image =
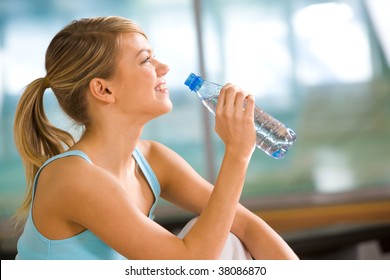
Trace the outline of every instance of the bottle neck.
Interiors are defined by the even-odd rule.
[[[216,96],[218,96],[222,87],[221,85],[207,81],[203,81],[201,85],[196,92],[197,92],[200,97],[205,98]]]

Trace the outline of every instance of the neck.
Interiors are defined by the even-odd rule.
[[[111,173],[118,178],[123,178],[134,164],[134,161],[132,155],[140,139],[143,130],[143,126],[137,126],[130,129],[123,129],[112,126],[111,127],[95,129],[92,127],[86,130],[79,142],[75,145],[73,149],[79,149],[85,152],[91,159],[94,164],[99,166]]]

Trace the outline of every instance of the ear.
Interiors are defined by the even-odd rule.
[[[115,98],[108,86],[108,82],[104,79],[98,78],[94,78],[90,81],[89,86],[89,90],[92,96],[97,99],[106,103],[114,103],[115,99]]]

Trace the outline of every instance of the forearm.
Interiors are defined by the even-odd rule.
[[[238,160],[230,155],[226,154],[222,163],[219,175],[216,182],[207,204],[200,215],[198,220],[184,240],[187,245],[193,248],[197,248],[202,250],[206,249],[211,254],[211,258],[217,258],[221,252],[231,228],[235,215],[244,183],[246,170],[248,165],[248,160]]]
[[[240,205],[237,212],[232,229],[232,232],[238,236],[254,259],[268,259],[275,260],[298,259],[297,255],[293,251],[280,235],[275,232],[271,227],[260,218]]]

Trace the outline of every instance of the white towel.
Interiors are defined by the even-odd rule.
[[[252,260],[251,256],[237,236],[236,236],[232,233],[230,233],[227,239],[221,254],[219,258],[221,260]],[[182,229],[178,235],[179,238],[183,238],[185,236],[195,223],[198,218],[199,217],[195,217],[187,223],[183,229]]]

